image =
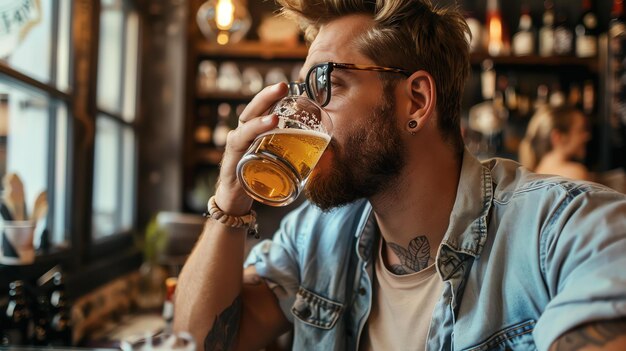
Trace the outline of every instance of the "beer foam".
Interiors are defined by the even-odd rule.
[[[305,136],[316,137],[324,139],[326,142],[330,142],[331,136],[325,133],[319,131],[303,129],[287,128],[285,129],[274,129],[257,136],[257,139],[263,137],[267,135],[288,134],[295,134]]]

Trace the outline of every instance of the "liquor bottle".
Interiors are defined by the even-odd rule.
[[[36,346],[46,346],[49,342],[48,338],[50,323],[50,305],[49,300],[46,295],[39,295],[37,298],[37,306],[36,310],[34,314],[34,327],[33,340],[32,344]]]
[[[162,316],[165,322],[164,333],[171,333],[174,314],[174,295],[176,287],[177,281],[177,277],[170,277],[165,280],[166,291],[166,295],[163,306]]]
[[[481,81],[483,97],[486,100],[471,107],[469,111],[469,129],[474,132],[480,134],[480,139],[471,147],[472,151],[477,157],[481,159],[495,156],[501,150],[502,140],[502,131],[505,121],[508,117],[508,112],[504,104],[504,97],[502,92],[497,87],[497,76],[491,60],[485,60],[482,65]]]
[[[559,13],[557,16],[557,22],[554,33],[554,54],[561,56],[568,56],[572,54],[573,38],[573,33],[568,23],[567,16],[563,13]]]
[[[611,19],[609,23],[609,28],[613,27],[616,23],[622,23],[622,27],[626,21],[624,17],[624,0],[613,0],[613,6],[611,9]]]
[[[470,30],[471,38],[467,38],[470,44],[470,51],[471,53],[479,51],[482,49],[483,37],[482,38],[483,31],[483,27],[481,22],[470,12],[467,12],[465,18],[466,16],[466,22]]]
[[[210,60],[202,60],[198,66],[197,83],[197,89],[200,94],[206,94],[215,92],[217,89],[217,82],[218,72],[217,68],[216,63]]]
[[[65,293],[65,286],[63,277],[60,272],[55,273],[53,282],[54,286],[50,299],[50,304],[52,309],[48,340],[49,340],[49,345],[56,346],[72,346],[72,332],[71,323],[69,315],[69,310]]]
[[[576,108],[582,111],[583,107],[582,97],[582,93],[580,85],[577,83],[571,83],[568,98],[568,105]]]
[[[494,123],[491,127],[490,132],[486,134],[487,138],[487,143],[489,152],[492,156],[496,156],[500,154],[504,151],[505,135],[505,130],[510,113],[508,109],[505,107],[504,94],[501,90],[496,90],[493,101],[493,110],[495,117]]]
[[[539,31],[539,55],[545,57],[554,55],[554,15],[553,6],[551,1],[545,1],[544,6],[544,12],[542,18],[542,26]]]
[[[532,55],[535,49],[534,30],[532,20],[528,6],[524,5],[522,9],[517,33],[513,36],[513,53],[517,56],[523,56]]]
[[[613,72],[613,79],[617,85],[619,81],[623,81],[624,65],[624,57],[623,53],[626,52],[626,14],[624,10],[624,0],[613,0],[613,4],[611,12],[611,18],[609,22],[608,37],[609,43],[608,47],[609,51],[609,67],[614,67]],[[615,86],[614,90],[621,89]],[[617,94],[614,98],[617,98]],[[616,108],[620,110],[622,108]]]
[[[507,54],[506,37],[506,31],[502,16],[498,4],[498,0],[488,0],[487,3],[486,26],[488,35],[488,53],[492,56],[499,56]]]
[[[26,296],[24,290],[24,284],[22,280],[18,280],[10,283],[9,298],[8,304],[5,313],[5,322],[2,341],[3,345],[26,345],[30,343],[33,328],[31,319],[32,315],[31,311],[28,306]]]
[[[589,116],[593,114],[595,107],[596,101],[594,84],[592,80],[586,80],[583,85],[582,100],[582,109],[584,113]]]
[[[564,105],[566,101],[566,98],[564,93],[561,88],[560,84],[556,83],[553,86],[553,88],[549,98],[549,105],[554,108],[560,107]]]
[[[55,272],[52,278],[53,280],[53,289],[50,295],[50,304],[54,309],[58,305],[60,298],[64,297],[65,289],[65,284],[63,276],[61,272]]]
[[[196,129],[194,131],[194,139],[196,143],[201,144],[208,144],[211,142],[213,131],[210,125],[210,119],[211,111],[209,106],[203,106],[198,109],[198,121]]]
[[[218,105],[218,121],[213,134],[213,142],[216,147],[221,148],[225,146],[228,133],[230,132],[231,128],[229,127],[228,120],[230,116],[232,108],[228,103],[222,103]]]
[[[504,96],[506,104],[507,109],[511,112],[517,112],[517,111],[519,107],[519,101],[518,92],[516,87],[516,83],[513,79],[511,82],[506,88],[504,92]]]
[[[591,0],[583,0],[583,4],[582,7],[583,11],[579,20],[575,28],[576,38],[576,56],[584,58],[593,57],[597,56],[597,35],[598,20],[592,9]]]
[[[547,85],[543,84],[542,84],[537,87],[537,95],[534,106],[535,111],[536,111],[548,105],[548,100],[549,90]]]
[[[613,0],[613,4],[611,12],[611,17],[609,25],[609,34],[611,38],[626,34],[626,15],[624,11],[624,0]]]
[[[482,96],[484,100],[489,100],[493,99],[495,93],[496,85],[496,72],[494,68],[493,60],[488,59],[483,61],[481,66],[482,70],[480,80],[481,78],[481,90]]]

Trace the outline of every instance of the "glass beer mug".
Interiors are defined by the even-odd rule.
[[[314,101],[303,95],[290,95],[280,100],[270,111],[280,118],[277,127],[257,137],[237,166],[237,176],[243,187],[250,196],[261,203],[272,206],[285,206],[296,199],[304,187],[312,171],[331,140],[332,123],[328,114]]]

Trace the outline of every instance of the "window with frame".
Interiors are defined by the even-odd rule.
[[[35,244],[47,245],[52,250],[38,250],[34,265],[14,267],[0,263],[0,298],[9,280],[22,279],[33,285],[42,273],[58,263],[71,274],[68,285],[73,285],[72,294],[79,294],[135,267],[140,257],[129,233],[137,226],[135,217],[137,161],[137,104],[139,81],[140,14],[137,0],[0,0],[0,119],[0,195],[8,193],[1,180],[12,173],[22,181],[24,218],[31,218],[39,195],[45,191],[47,196],[47,212],[43,217],[45,232],[44,240],[35,239]]]
[[[30,221],[48,230],[35,230],[34,244],[36,249],[44,249],[49,246],[58,247],[69,247],[69,224],[67,218],[70,199],[68,188],[68,170],[71,165],[69,156],[70,150],[71,107],[73,100],[70,89],[70,34],[71,2],[64,1],[16,0],[0,0],[0,57],[0,176],[2,180],[2,220]],[[19,187],[15,182],[15,178],[19,179]]]
[[[126,232],[132,229],[135,221],[135,210],[137,162],[136,123],[138,87],[138,73],[139,17],[136,10],[130,1],[116,0],[101,0],[99,34],[97,106],[94,163],[93,197],[92,206],[92,239],[96,241],[115,234]]]

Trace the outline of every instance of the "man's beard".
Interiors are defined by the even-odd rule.
[[[332,151],[333,157],[331,166],[320,173],[314,171],[304,192],[309,200],[325,211],[348,204],[363,198],[369,198],[393,185],[393,180],[400,172],[406,163],[405,153],[394,115],[395,107],[392,94],[385,94],[384,101],[376,107],[364,121],[354,126],[354,130],[347,136],[344,146],[340,146],[333,138],[328,148]]]

